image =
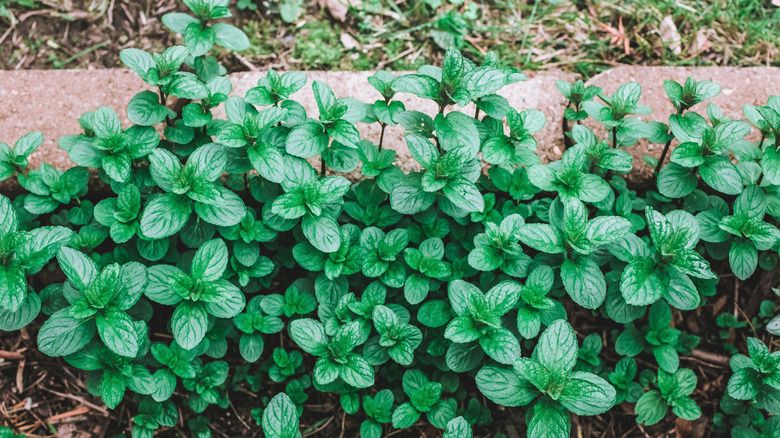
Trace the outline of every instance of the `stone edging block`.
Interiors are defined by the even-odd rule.
[[[115,109],[126,127],[131,125],[126,116],[126,104],[134,94],[149,87],[133,72],[123,69],[101,70],[0,71],[0,96],[6,107],[0,114],[0,140],[12,145],[20,136],[35,130],[44,132],[45,142],[31,157],[31,167],[36,168],[44,161],[62,169],[73,166],[66,153],[57,147],[56,140],[62,136],[81,132],[77,119],[82,113],[93,110],[102,105]],[[651,115],[643,116],[644,120],[666,121],[673,110],[663,91],[664,78],[683,82],[689,75],[699,80],[710,79],[721,85],[723,92],[710,101],[719,106],[729,117],[743,119],[741,109],[744,104],[763,105],[771,94],[780,94],[780,68],[763,67],[751,68],[716,67],[619,67],[592,78],[587,84],[598,85],[609,95],[622,83],[636,81],[642,85],[643,91],[640,102],[654,109]],[[561,71],[527,72],[529,80],[505,87],[500,93],[517,109],[538,109],[546,115],[546,126],[536,136],[542,161],[559,158],[563,150],[562,135],[562,119],[566,101],[554,86],[557,79],[571,81],[577,79],[576,75]],[[310,83],[293,97],[304,105],[310,117],[316,117],[317,109],[310,86],[311,80],[326,82],[338,97],[349,96],[370,103],[381,97],[365,80],[372,72],[306,72]],[[398,164],[407,171],[416,167],[406,148],[400,127],[390,127],[385,132],[385,145],[398,153]],[[651,176],[651,169],[640,163],[642,155],[660,155],[660,146],[641,143],[629,150],[635,157],[635,181]],[[243,96],[265,72],[243,72],[230,75],[234,95]],[[408,108],[432,113],[436,111],[435,105],[409,95],[398,95]],[[379,126],[358,124],[363,138],[378,143]],[[756,141],[758,134],[754,131],[748,139]],[[463,109],[469,115],[475,110],[470,106]]]

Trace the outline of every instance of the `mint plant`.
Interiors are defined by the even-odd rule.
[[[780,388],[778,388],[777,377],[780,370],[780,354],[770,352],[766,345],[756,338],[748,338],[748,345],[749,357],[738,354],[733,357],[730,364],[734,374],[729,379],[727,388],[728,395],[738,400],[753,400],[758,408],[766,410],[773,415],[777,415],[780,398]]]
[[[637,415],[637,421],[641,424],[654,425],[665,417],[670,407],[673,413],[682,419],[692,421],[698,419],[702,413],[700,408],[690,396],[695,389],[698,380],[691,369],[679,369],[673,373],[668,373],[662,370],[658,371],[658,390],[651,390],[643,394],[637,402],[635,408]]]
[[[244,96],[238,96],[211,48],[243,50],[249,42],[239,29],[222,20],[231,16],[225,0],[186,0],[191,14],[167,13],[162,22],[182,36],[182,44],[150,54],[130,47],[119,58],[149,86],[127,103],[129,126],[123,126],[115,108],[99,107],[78,119],[82,130],[57,141],[77,166],[61,170],[45,163],[31,170],[29,157],[44,140],[38,132],[21,137],[12,148],[0,143],[0,177],[13,187],[0,197],[0,331],[24,330],[42,352],[86,373],[85,388],[112,409],[121,406],[135,437],[187,426],[192,436],[209,437],[224,408],[251,415],[266,437],[296,438],[341,420],[346,436],[430,435],[432,426],[447,438],[523,433],[530,437],[569,437],[575,416],[600,416],[614,409],[655,437],[707,413],[719,395],[695,392],[699,367],[683,368],[692,359],[730,354],[733,371],[714,429],[776,436],[778,411],[777,356],[762,343],[778,331],[774,305],[762,294],[775,285],[779,245],[780,97],[742,110],[749,124],[711,104],[697,114],[698,105],[721,91],[712,81],[665,82],[674,111],[667,124],[639,120],[652,109],[642,104],[639,84],[622,84],[612,96],[581,82],[557,84],[567,102],[563,157],[541,163],[536,135],[547,123],[544,112],[516,106],[498,94],[502,86],[526,79],[518,70],[500,65],[492,52],[476,63],[450,47],[441,67],[426,65],[411,74],[374,73],[367,81],[377,93],[368,103],[336,94],[325,82],[309,82],[304,73],[268,71]],[[664,146],[662,158],[636,162],[627,150],[641,139]],[[309,115],[296,94],[310,86],[318,109]],[[632,177],[648,164],[657,170],[644,186]],[[397,151],[406,146],[413,161],[399,164]],[[390,144],[390,128],[403,136],[402,144]],[[363,137],[367,127],[379,133],[378,143]],[[417,99],[433,111],[408,110]],[[591,118],[606,128],[606,136],[591,128]],[[603,433],[602,420],[596,418],[590,431]],[[714,326],[701,319],[715,308]]]
[[[534,402],[527,414],[529,436],[551,436],[562,437],[569,436],[571,431],[570,412],[580,415],[597,415],[606,411],[614,405],[616,394],[615,389],[604,379],[588,372],[573,371],[577,358],[577,342],[572,327],[562,320],[556,320],[542,334],[531,358],[522,358],[515,362],[512,369],[489,365],[480,370],[476,379],[480,391],[493,401],[506,406],[524,406]]]
[[[3,181],[18,173],[23,172],[28,168],[29,164],[28,158],[42,143],[44,139],[42,133],[36,131],[25,135],[17,140],[12,150],[6,143],[0,143],[0,181]]]

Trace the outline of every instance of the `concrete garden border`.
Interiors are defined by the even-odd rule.
[[[11,144],[29,131],[41,131],[46,139],[43,144],[31,157],[31,167],[36,168],[44,161],[62,169],[73,166],[66,154],[55,143],[61,136],[80,133],[77,117],[102,105],[115,109],[127,127],[126,106],[131,97],[148,86],[129,69],[109,69],[105,70],[56,70],[0,71],[0,97],[6,109],[0,113],[0,141]],[[780,68],[770,67],[736,68],[732,67],[619,67],[600,74],[588,81],[588,85],[599,85],[610,95],[621,83],[638,81],[643,87],[641,102],[653,108],[653,114],[644,116],[644,120],[667,121],[673,109],[663,90],[663,81],[670,78],[682,83],[689,75],[698,80],[713,80],[722,87],[722,94],[708,101],[721,107],[725,115],[743,120],[742,105],[762,105],[771,94],[780,94]],[[546,127],[535,135],[539,144],[538,152],[543,161],[556,160],[563,152],[562,122],[565,100],[555,86],[555,80],[562,79],[570,81],[577,79],[577,75],[561,71],[527,72],[529,80],[504,87],[500,92],[517,109],[538,109],[546,115]],[[324,81],[333,89],[336,95],[353,97],[365,102],[371,102],[381,97],[365,80],[373,72],[306,72],[310,80]],[[629,150],[635,157],[635,169],[629,179],[637,184],[646,181],[653,170],[640,163],[642,155],[660,156],[661,146],[641,143]],[[407,171],[415,167],[402,139],[402,127],[387,129],[384,145],[397,151],[399,165]],[[255,85],[264,72],[242,72],[229,75],[233,86],[233,95],[243,96],[247,90]],[[312,117],[318,113],[309,84],[295,96]],[[405,94],[402,98],[408,109],[435,112],[434,104]],[[380,127],[360,124],[359,129],[366,140],[378,142]],[[759,137],[755,131],[746,139],[756,141]],[[0,183],[0,189],[9,189],[11,182]],[[473,114],[473,108],[466,107],[464,111]]]

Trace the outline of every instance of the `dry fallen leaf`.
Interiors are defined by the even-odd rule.
[[[681,38],[676,25],[672,17],[670,16],[666,16],[661,23],[659,30],[662,42],[676,55],[680,55],[681,51]]]
[[[360,48],[360,43],[356,39],[346,32],[342,32],[340,37],[340,41],[346,50],[351,50],[356,48]]]
[[[337,20],[342,22],[346,20],[347,15],[349,6],[356,7],[360,6],[362,0],[316,0],[320,7],[327,8],[331,15]]]
[[[693,55],[704,52],[710,49],[711,45],[709,38],[709,36],[713,29],[706,29],[702,28],[697,31],[695,45],[690,46],[690,54]]]

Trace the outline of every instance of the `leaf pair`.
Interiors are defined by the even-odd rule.
[[[36,131],[27,134],[19,138],[12,149],[6,143],[0,143],[0,181],[4,181],[10,177],[15,173],[25,171],[29,164],[28,157],[43,143],[43,134]]]
[[[670,406],[673,413],[684,420],[693,421],[701,417],[701,410],[690,395],[695,389],[697,383],[697,379],[693,371],[689,369],[680,369],[673,373],[668,373],[659,368],[658,375],[658,386],[660,391],[651,390],[642,395],[635,405],[635,409],[637,416],[637,422],[641,424],[652,425],[657,423],[665,417]]]
[[[561,266],[561,278],[567,292],[576,303],[586,308],[595,309],[603,303],[606,296],[606,281],[599,265],[589,256],[601,246],[607,245],[624,237],[631,231],[631,224],[628,220],[618,216],[600,216],[589,220],[587,207],[578,199],[571,197],[558,197],[550,206],[550,224],[526,224],[519,229],[519,238],[525,244],[543,253],[550,254],[562,254],[566,257]]]
[[[563,320],[557,320],[544,330],[535,349],[533,358],[522,358],[514,364],[513,370],[491,365],[481,368],[476,377],[477,386],[483,394],[493,401],[505,406],[524,406],[536,400],[532,407],[527,412],[528,436],[569,437],[571,428],[571,423],[567,411],[580,415],[599,415],[612,407],[615,401],[615,390],[609,383],[600,377],[587,372],[573,371],[577,358],[577,341],[573,330],[569,324]]]
[[[147,283],[147,269],[139,263],[131,262],[123,265],[115,264],[109,265],[100,270],[92,260],[82,253],[67,247],[62,247],[57,255],[59,265],[75,288],[73,292],[67,296],[71,305],[53,314],[42,326],[38,336],[38,346],[41,351],[50,356],[65,356],[76,352],[89,343],[93,338],[96,330],[104,345],[113,353],[122,357],[135,358],[146,340],[146,325],[142,322],[134,321],[127,313],[141,298]]]
[[[365,388],[374,384],[374,370],[367,360],[352,351],[359,345],[359,323],[354,321],[339,328],[333,337],[327,337],[323,323],[316,320],[305,318],[292,321],[289,326],[289,334],[299,347],[308,353],[319,357],[315,365],[313,377],[318,384],[325,385],[333,382],[340,378],[346,383],[357,388]]]
[[[680,210],[675,210],[663,215],[647,206],[646,213],[653,249],[635,235],[630,234],[610,245],[609,250],[617,258],[628,263],[621,277],[620,290],[626,302],[634,306],[650,305],[662,298],[674,307],[683,310],[695,309],[699,305],[700,297],[696,286],[689,277],[708,279],[715,277],[704,257],[694,250],[700,235],[698,221],[690,214]]]
[[[727,242],[731,238],[729,253],[729,263],[732,271],[739,279],[744,280],[750,277],[755,271],[758,265],[759,251],[765,251],[771,249],[780,237],[780,229],[764,220],[768,202],[764,191],[757,186],[749,186],[736,199],[733,206],[733,214],[728,216],[728,210],[710,209],[697,214],[697,219],[702,230],[702,240],[713,243]]]
[[[528,168],[528,177],[533,185],[544,191],[557,192],[562,198],[571,197],[576,198],[584,202],[594,203],[604,200],[609,194],[611,189],[605,180],[596,175],[589,173],[590,166],[584,144],[579,144],[565,151],[562,159],[546,165],[536,164]]]
[[[87,388],[92,394],[102,398],[107,407],[114,409],[122,400],[128,388],[136,394],[149,395],[155,391],[156,383],[148,369],[141,365],[131,363],[131,359],[117,354],[98,342],[94,341],[64,358],[72,366],[88,372]]]
[[[39,272],[57,253],[61,247],[69,242],[73,236],[73,231],[63,227],[41,227],[29,232],[19,231],[19,219],[16,211],[8,198],[0,194],[0,309],[5,310],[4,315],[10,319],[24,316],[24,320],[31,320],[37,315],[40,305],[40,301],[37,297],[29,299],[34,295],[28,295],[27,275]],[[17,314],[23,306],[27,309],[23,312],[28,316]],[[34,305],[37,300],[38,306]]]
[[[456,404],[454,399],[442,399],[442,385],[437,382],[431,382],[421,370],[411,369],[403,373],[402,386],[404,392],[409,398],[410,402],[405,402],[396,407],[392,415],[392,424],[394,428],[402,429],[412,426],[424,413],[430,424],[443,430],[447,427],[447,423],[455,417],[455,408]]]
[[[64,172],[54,168],[47,163],[43,163],[39,169],[31,170],[25,175],[21,174],[17,177],[20,185],[31,193],[24,198],[24,206],[27,211],[35,215],[51,213],[62,204],[68,204],[73,200],[86,195],[89,178],[89,172],[87,168],[81,167],[73,167]]]
[[[169,13],[164,15],[162,19],[163,24],[174,32],[183,35],[185,44],[191,55],[196,57],[204,55],[211,50],[214,44],[236,51],[246,50],[250,45],[248,38],[239,28],[227,23],[212,23],[213,20],[232,17],[232,15],[228,7],[228,2],[224,0],[189,0],[184,2],[195,16],[182,13]]]
[[[360,134],[354,124],[363,119],[365,112],[362,103],[350,98],[336,98],[331,89],[325,83],[314,81],[312,87],[316,102],[319,109],[319,121],[310,120],[292,128],[286,140],[286,149],[289,154],[297,157],[308,158],[324,153],[330,144],[331,138],[336,144],[353,149],[357,148],[360,141]]]
[[[187,350],[195,348],[203,341],[209,326],[209,315],[219,318],[233,318],[245,308],[245,298],[239,288],[223,278],[228,262],[228,252],[226,244],[220,239],[214,239],[201,246],[192,258],[191,274],[187,274],[178,268],[168,265],[155,265],[148,270],[149,282],[144,294],[150,299],[160,304],[176,306],[171,319],[171,328],[174,339],[182,347]]]
[[[514,308],[520,296],[521,286],[513,281],[504,281],[499,283],[484,294],[475,286],[462,280],[456,280],[450,283],[448,291],[449,299],[456,316],[447,326],[444,336],[456,344],[464,344],[477,343],[488,356],[499,363],[510,365],[520,358],[520,345],[517,339],[511,331],[502,325],[502,317]]]
[[[194,209],[199,218],[211,224],[221,226],[230,226],[238,224],[246,214],[246,208],[243,202],[234,192],[214,182],[222,175],[227,159],[225,148],[216,144],[207,144],[196,149],[184,165],[171,153],[162,149],[155,149],[149,158],[151,175],[157,184],[165,193],[151,197],[144,207],[140,221],[140,229],[144,236],[151,239],[159,239],[171,236],[180,231],[185,225]]]
[[[81,166],[102,169],[114,181],[122,183],[127,181],[131,174],[131,166],[135,160],[143,158],[150,154],[158,146],[160,139],[159,135],[151,126],[133,126],[125,130],[122,126],[120,119],[114,110],[106,107],[100,107],[96,111],[83,115],[81,121],[87,135],[71,136],[60,139],[60,146],[67,151],[69,156],[73,162]]]
[[[312,167],[304,160],[288,156],[285,160],[287,167],[287,173],[282,183],[285,193],[274,200],[271,209],[273,213],[291,221],[302,217],[301,226],[304,235],[315,248],[325,253],[336,252],[342,245],[341,235],[338,224],[335,219],[336,210],[343,201],[342,199],[350,186],[350,182],[341,176],[323,177],[318,177]]]
[[[729,396],[739,400],[754,400],[758,409],[765,409],[774,415],[778,415],[780,403],[780,352],[770,352],[766,345],[758,339],[749,337],[747,341],[749,357],[739,354],[733,357],[730,364],[734,373],[729,379],[727,389]]]

